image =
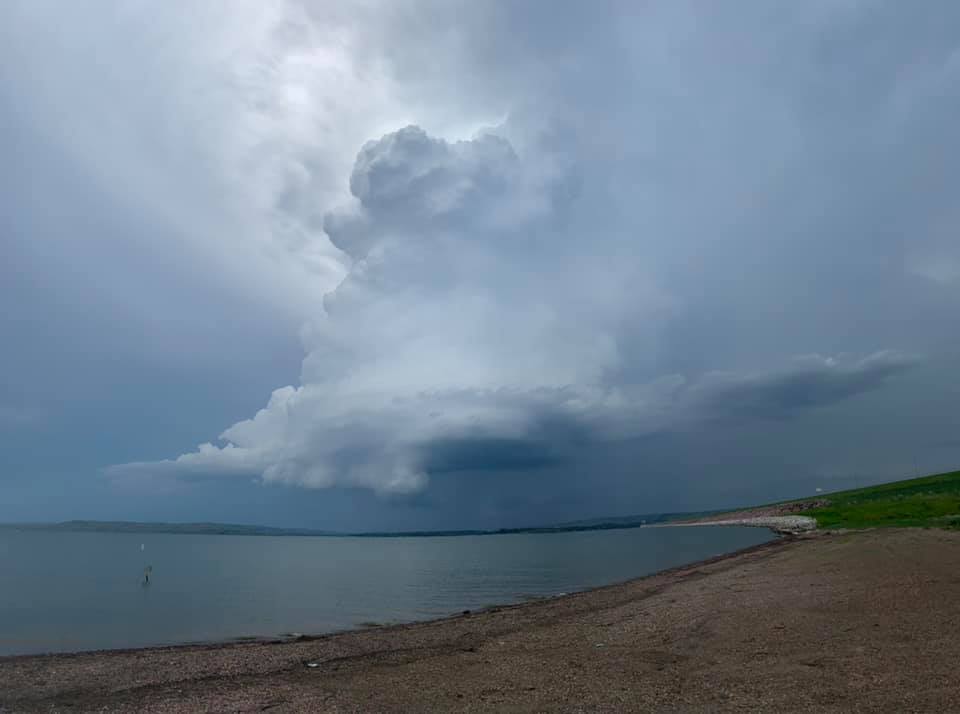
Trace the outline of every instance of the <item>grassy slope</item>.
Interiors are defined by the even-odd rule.
[[[860,528],[886,526],[911,526],[960,528],[960,471],[901,481],[865,488],[822,495],[831,505],[807,511],[802,514],[815,517],[820,528]]]

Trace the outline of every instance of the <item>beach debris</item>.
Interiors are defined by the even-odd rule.
[[[317,662],[307,662],[306,665],[309,668],[317,668],[321,665]]]

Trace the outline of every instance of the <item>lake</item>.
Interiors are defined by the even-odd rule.
[[[576,591],[624,580],[768,541],[774,536],[764,528],[700,527],[696,528],[644,528],[556,533],[431,537],[286,537],[0,530],[0,655],[144,646],[335,631],[370,624],[430,619],[471,609]],[[143,584],[145,567],[153,567],[149,583]]]

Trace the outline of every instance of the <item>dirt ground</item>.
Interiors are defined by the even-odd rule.
[[[287,643],[255,643],[0,659],[0,711],[288,712],[565,711],[960,712],[960,533],[935,530],[879,530],[806,537],[763,545],[740,554],[585,593],[423,624],[373,629]]]

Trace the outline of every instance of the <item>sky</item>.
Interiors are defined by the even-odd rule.
[[[948,0],[907,4],[891,0],[567,2],[314,0],[6,1],[0,10],[0,521],[99,519],[236,522],[349,530],[505,527],[594,517],[737,506],[956,468],[960,462],[960,329],[960,132],[960,5]]]

